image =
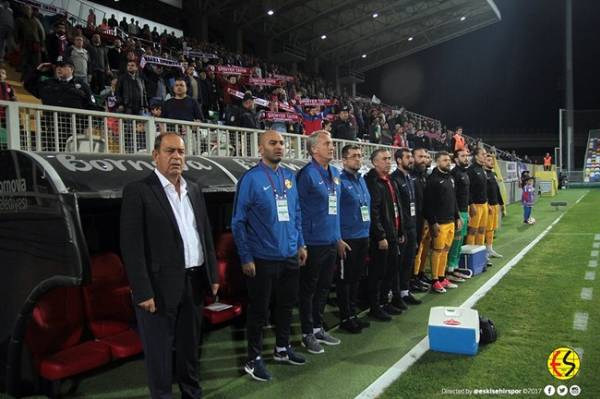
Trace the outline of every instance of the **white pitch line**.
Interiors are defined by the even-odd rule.
[[[590,260],[588,264],[588,267],[595,267],[593,268],[597,267],[598,263],[598,261],[596,260]]]
[[[391,367],[386,371],[364,390],[355,397],[355,399],[371,399],[379,396],[412,365],[429,350],[428,339],[429,338],[425,337],[407,353]],[[488,292],[535,246],[541,239],[545,237],[552,228],[561,220],[568,210],[559,216],[541,233],[530,243],[525,247],[516,255],[462,304],[461,307],[471,307]],[[585,192],[574,204],[578,204],[588,192]]]
[[[595,242],[591,245],[593,245],[593,248],[600,248],[600,242]]]
[[[588,322],[589,316],[587,312],[576,312],[574,316],[573,327],[574,330],[582,331],[586,331],[587,329]]]
[[[589,288],[583,287],[585,288],[582,288],[580,296],[582,300],[592,300],[593,296],[593,288]]]
[[[591,281],[595,280],[595,271],[587,271],[585,274],[584,280]]]
[[[595,236],[595,240],[598,241],[600,241],[600,234],[596,234]]]
[[[590,254],[591,257],[598,257],[600,252],[600,251],[596,250],[592,250]]]

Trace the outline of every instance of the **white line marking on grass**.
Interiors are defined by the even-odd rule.
[[[596,280],[595,279],[595,271],[586,271],[584,279],[590,281]]]
[[[588,264],[588,267],[597,267],[598,263],[598,261],[596,260],[590,260]]]
[[[592,250],[590,256],[593,257],[598,257],[600,251],[596,250]]]
[[[593,288],[587,288],[583,287],[581,291],[581,295],[580,296],[582,300],[592,300],[593,294]]]
[[[595,240],[600,241],[600,234],[596,234],[595,236]]]
[[[425,337],[407,353],[363,391],[354,398],[357,399],[370,399],[375,398],[380,395],[412,365],[429,350],[428,338]],[[505,265],[461,305],[461,307],[471,307],[488,292],[543,238],[547,235],[550,230],[558,223],[570,208],[559,216],[540,234]],[[588,192],[585,192],[575,203],[579,203]]]
[[[600,242],[594,242],[593,244],[593,248],[600,248]]]
[[[587,312],[576,312],[574,316],[573,327],[574,330],[582,331],[586,331],[587,330],[588,320],[589,316]]]

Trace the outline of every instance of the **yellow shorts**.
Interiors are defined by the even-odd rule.
[[[452,221],[452,223],[441,224],[439,234],[434,238],[432,233],[432,249],[437,250],[450,249],[454,239],[455,225]]]
[[[487,221],[487,231],[495,231],[498,227],[498,221],[500,210],[500,205],[490,205],[489,207]]]
[[[487,203],[483,204],[471,204],[469,207],[469,213],[470,217],[468,227],[474,229],[478,229],[481,227],[487,227],[488,213],[488,204]],[[471,216],[474,208],[475,212],[475,216]]]

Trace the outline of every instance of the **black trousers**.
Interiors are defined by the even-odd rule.
[[[403,244],[400,244],[400,248],[399,273],[396,275],[397,283],[394,283],[394,288],[392,292],[395,297],[400,294],[398,290],[402,291],[409,290],[409,285],[410,279],[413,273],[413,267],[417,249],[417,233],[416,229],[409,229],[405,231],[405,240]]]
[[[378,241],[371,241],[370,257],[371,257],[368,269],[368,294],[370,307],[373,307],[387,303],[387,291],[384,292],[383,286],[383,282],[387,280],[390,275],[390,271],[397,270],[398,261],[399,257],[398,252],[398,245],[395,240],[388,240],[388,250],[382,250],[378,249]]]
[[[364,238],[360,239],[351,239],[343,240],[352,248],[347,253],[346,259],[338,259],[339,266],[336,281],[337,301],[340,312],[340,318],[342,321],[352,316],[356,315],[357,311],[356,305],[360,279],[363,277],[366,271],[366,258],[368,253],[369,243],[369,238]]]
[[[299,305],[302,334],[313,334],[313,328],[321,328],[323,325],[323,315],[328,295],[332,284],[335,271],[337,251],[336,244],[321,246],[308,246],[308,258],[305,266],[300,269],[300,292]]]
[[[172,309],[159,310],[153,314],[135,306],[136,316],[145,356],[144,360],[146,368],[151,397],[155,399],[169,399],[173,397],[171,392],[173,373],[172,369],[174,362],[176,379],[180,389],[182,398],[201,398],[202,390],[199,384],[198,360],[198,351],[200,341],[203,303],[197,304],[192,294],[203,299],[206,285],[206,277],[202,269],[193,272],[186,271],[184,291],[178,306]],[[175,360],[173,363],[173,347],[175,351]]]
[[[300,268],[297,259],[293,257],[286,260],[276,261],[255,259],[256,275],[252,277],[245,276],[248,291],[249,303],[247,313],[247,326],[248,356],[249,360],[253,360],[261,354],[263,343],[263,328],[267,320],[272,293],[275,292],[275,308],[276,346],[285,347],[289,345],[289,341],[293,308],[298,298]]]

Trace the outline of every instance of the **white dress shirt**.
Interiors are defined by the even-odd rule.
[[[174,185],[155,168],[155,171],[162,185],[170,204],[175,217],[184,246],[185,262],[185,267],[188,268],[202,265],[204,262],[204,257],[203,250],[192,205],[189,198],[187,188],[187,183],[183,177],[180,178],[180,196],[177,192]]]

